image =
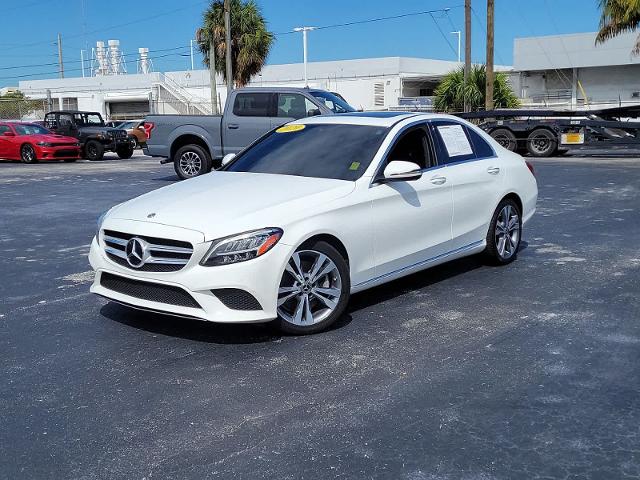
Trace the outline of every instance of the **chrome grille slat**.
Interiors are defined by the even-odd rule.
[[[143,236],[139,235],[108,230],[103,230],[104,250],[109,258],[116,263],[127,268],[134,270],[164,272],[176,271],[182,269],[189,261],[193,253],[193,248],[190,243],[185,241]],[[130,265],[127,259],[126,248],[130,239],[135,237],[144,241],[145,249],[146,253],[144,259],[144,264],[139,267],[135,268]]]

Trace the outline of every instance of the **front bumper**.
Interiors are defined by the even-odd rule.
[[[49,147],[37,146],[36,155],[39,160],[53,160],[76,159],[80,158],[80,147],[71,145],[65,145],[63,146]]]
[[[105,140],[101,141],[106,151],[115,151],[121,147],[127,147],[132,145],[128,137],[123,138],[119,138],[111,141]]]
[[[198,263],[209,248],[210,242],[194,244],[194,251],[190,260],[181,270],[173,272],[145,272],[122,266],[109,259],[94,237],[91,245],[89,261],[96,273],[90,291],[111,300],[134,308],[221,323],[249,323],[269,321],[277,317],[277,292],[282,272],[291,253],[287,245],[277,245],[262,257],[244,262],[224,266],[204,267]],[[119,291],[115,291],[106,280],[112,280],[114,275],[126,280],[120,283],[137,285],[141,282],[148,283],[154,290],[158,286],[173,290],[180,289],[195,301],[197,306],[183,306],[167,301],[158,301],[157,295],[152,299],[142,297],[139,290],[126,291],[126,287],[118,286]],[[260,309],[250,310],[242,310],[228,307],[214,292],[220,289],[238,289],[249,293],[258,301]]]

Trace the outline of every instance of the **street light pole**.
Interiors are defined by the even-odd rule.
[[[457,52],[457,62],[460,63],[461,61],[461,31],[451,31],[453,32],[449,32],[453,35],[457,35],[458,39]]]
[[[303,53],[304,75],[304,79],[305,87],[308,87],[308,83],[307,60],[308,56],[307,51],[308,51],[307,44],[307,32],[314,30],[318,27],[303,26],[305,27],[297,27],[293,30],[297,32],[302,32],[303,36]]]
[[[227,88],[227,98],[229,98],[230,94],[233,89],[234,83],[233,79],[232,62],[231,54],[232,50],[231,45],[231,31],[230,8],[231,10],[230,0],[224,0],[223,6],[224,10],[225,36],[226,56],[226,66]]]

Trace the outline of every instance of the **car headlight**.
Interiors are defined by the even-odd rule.
[[[53,145],[52,143],[46,142],[38,142],[37,145],[39,146],[48,147],[52,147]]]
[[[231,264],[246,261],[263,255],[271,249],[279,240],[283,234],[283,230],[279,228],[264,228],[257,230],[243,233],[215,240],[202,260],[200,264],[204,266],[215,266]]]

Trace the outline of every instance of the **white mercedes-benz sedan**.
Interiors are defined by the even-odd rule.
[[[516,259],[524,225],[536,211],[537,186],[532,167],[520,156],[505,149],[477,127],[458,118],[444,115],[383,112],[309,117],[274,129],[233,158],[225,156],[223,169],[157,190],[111,208],[99,219],[89,258],[96,275],[90,291],[133,308],[217,322],[259,322],[276,320],[283,331],[300,335],[325,329],[343,314],[351,294],[447,261],[482,252],[493,264],[506,264]]]

